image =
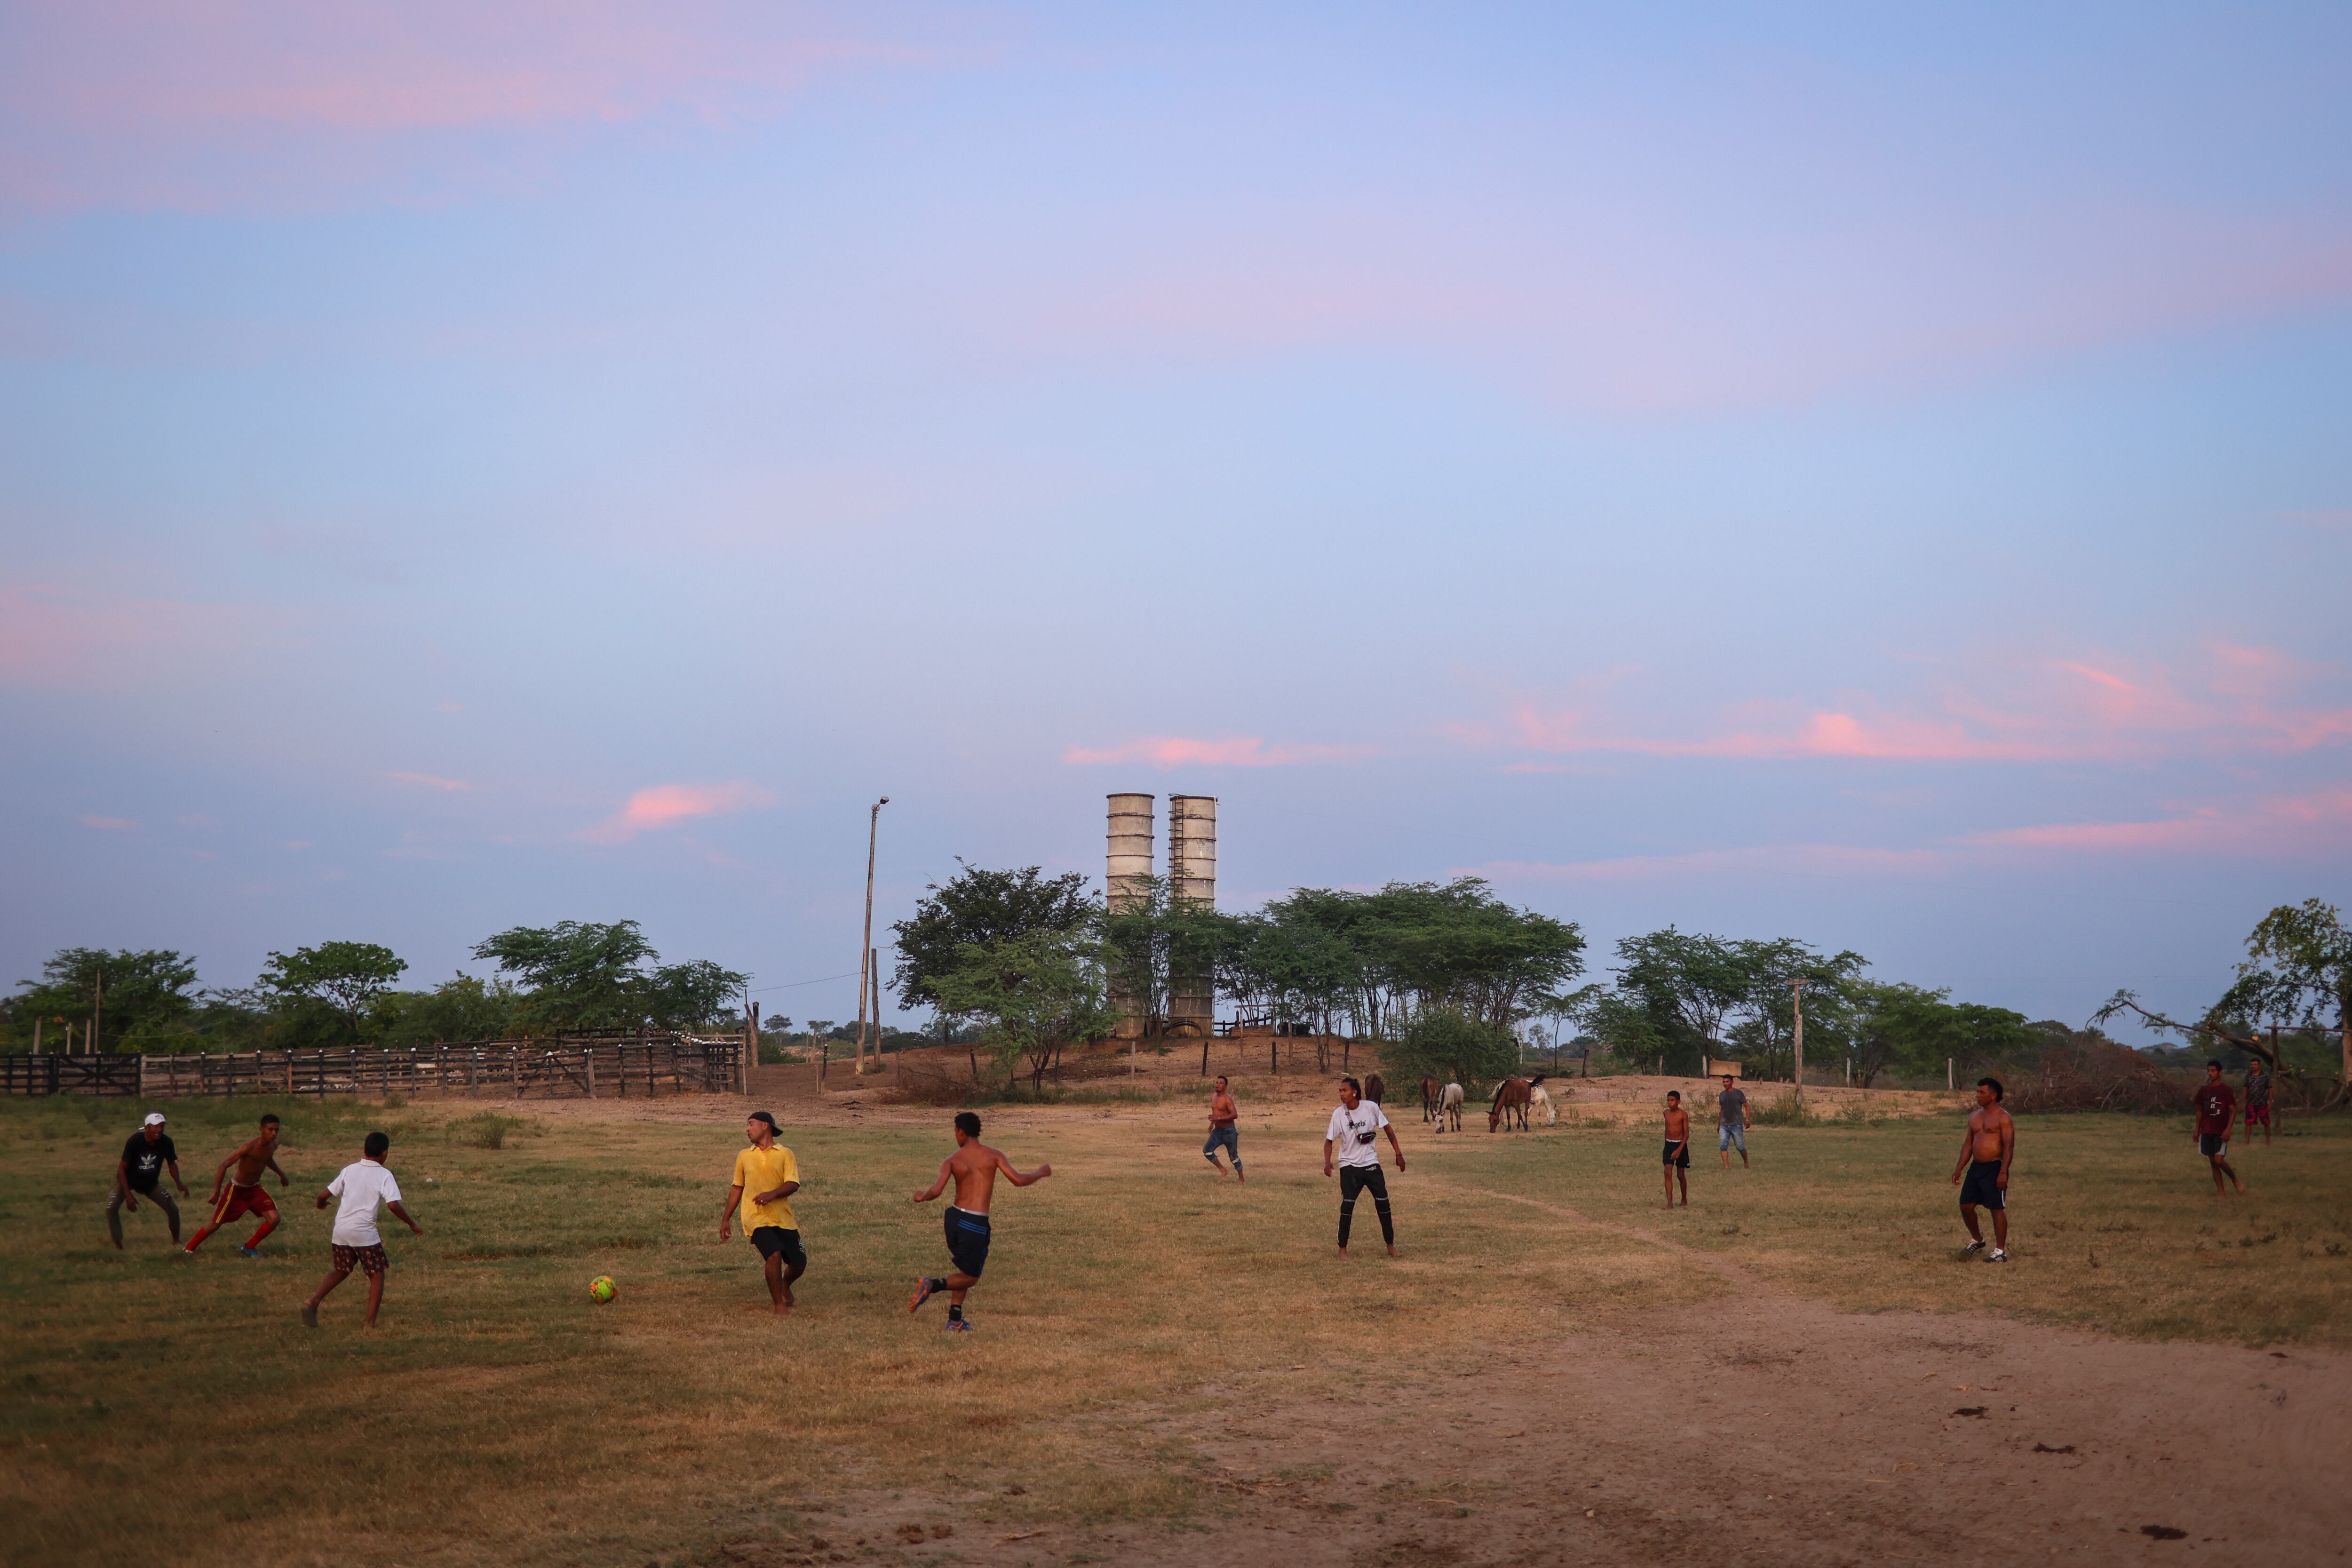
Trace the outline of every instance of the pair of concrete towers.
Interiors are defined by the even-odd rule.
[[[1167,884],[1172,898],[1213,907],[1215,898],[1217,798],[1171,795]],[[1111,910],[1129,907],[1144,897],[1146,880],[1154,874],[1154,795],[1126,793],[1108,795],[1107,900]],[[1166,1017],[1160,1022],[1163,1033],[1174,1035],[1207,1035],[1214,1023],[1213,978],[1205,973],[1171,973],[1168,980]],[[1116,991],[1111,1000],[1123,1010],[1118,1037],[1134,1038],[1146,1033],[1151,1022],[1142,998]]]

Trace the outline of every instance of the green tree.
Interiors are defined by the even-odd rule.
[[[429,991],[391,992],[379,1000],[369,1021],[375,1040],[389,1047],[416,1047],[443,1042],[477,1042],[506,1037],[520,998],[516,987],[503,979],[485,980],[458,973]]]
[[[1147,1031],[1166,1020],[1174,983],[1189,974],[1213,985],[1235,937],[1238,921],[1205,902],[1181,896],[1166,878],[1140,877],[1115,907],[1107,907],[1094,919],[1094,931],[1115,992],[1147,1018]]]
[[[1098,1037],[1113,1028],[1118,1016],[1108,1002],[1104,947],[1088,933],[1040,931],[992,942],[966,944],[954,969],[933,979],[938,1005],[950,1013],[982,1019],[982,1043],[1009,1082],[1024,1055],[1028,1058],[1034,1085],[1041,1086],[1045,1071],[1064,1044]]]
[[[1990,1064],[2020,1056],[2041,1045],[2043,1037],[2019,1013],[1980,1005],[1950,1003],[1948,990],[1928,990],[1909,984],[1864,983],[1856,987],[1852,1047],[1856,1076],[1864,1087],[1871,1087],[1881,1072],[1892,1071],[1939,1076],[1947,1058],[1966,1064]]]
[[[1462,1082],[1470,1091],[1514,1074],[1519,1063],[1519,1044],[1508,1028],[1478,1019],[1454,1008],[1441,1006],[1422,1010],[1383,1050],[1383,1060],[1406,1078],[1431,1076]]]
[[[905,1006],[940,1005],[936,983],[958,968],[963,947],[995,943],[1041,933],[1068,933],[1084,928],[1099,910],[1080,871],[1047,878],[1036,865],[1009,871],[972,867],[959,858],[960,872],[944,884],[932,884],[910,918],[893,923],[898,961],[891,983]]]
[[[11,1000],[12,1030],[18,1044],[29,1047],[34,1019],[41,1019],[53,1034],[63,1020],[87,1028],[96,1013],[99,1026],[97,1049],[119,1047],[127,1037],[167,1035],[184,1030],[197,999],[188,992],[197,979],[194,960],[173,950],[103,950],[76,947],[60,950],[43,963],[41,980],[19,982],[20,993]]]
[[[257,990],[283,1003],[297,1004],[306,999],[323,1005],[339,1015],[352,1040],[361,1038],[364,1016],[408,967],[388,948],[369,942],[331,942],[287,954],[271,952],[256,984]]]
[[[485,940],[473,950],[475,958],[496,961],[501,973],[516,976],[528,988],[516,1007],[515,1025],[531,1031],[617,1030],[639,1027],[693,1028],[713,1016],[751,977],[706,960],[664,966],[634,920],[601,924],[566,921],[548,928],[516,927]]]

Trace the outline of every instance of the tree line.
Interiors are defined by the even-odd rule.
[[[428,988],[401,989],[408,966],[390,947],[343,940],[270,954],[249,986],[199,990],[195,958],[173,950],[63,949],[2,1005],[9,1049],[161,1052],[340,1047],[362,1042],[390,1047],[635,1028],[698,1029],[735,1017],[730,1005],[750,977],[705,959],[666,964],[634,921],[510,928],[476,944],[472,955],[497,967],[489,980],[460,973]]]

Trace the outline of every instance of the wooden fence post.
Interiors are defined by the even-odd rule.
[[[583,1044],[584,1075],[587,1097],[593,1100],[596,1098],[595,1062],[595,1043],[592,1040]]]

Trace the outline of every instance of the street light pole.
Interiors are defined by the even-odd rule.
[[[880,797],[871,808],[869,815],[869,853],[859,978],[857,1058],[855,1076],[862,1077],[866,1070],[869,986],[877,977],[872,974],[873,955],[871,942],[875,875],[879,809],[888,803],[888,797]],[[878,1057],[878,1005],[875,1020]]]

